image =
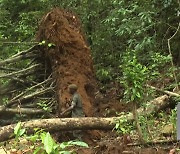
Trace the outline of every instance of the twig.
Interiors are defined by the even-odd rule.
[[[17,114],[21,113],[22,114],[30,114],[28,115],[36,114],[40,114],[45,113],[45,111],[41,109],[31,108],[7,108],[2,112],[12,113]]]
[[[164,90],[162,90],[158,88],[148,85],[146,86],[149,87],[152,89],[162,92],[171,96],[180,97],[180,94],[168,91]]]
[[[21,55],[14,57],[12,57],[2,61],[0,61],[0,64],[1,66],[7,64],[19,61],[19,60],[24,59],[32,58],[38,56],[35,54],[31,53],[29,54]]]
[[[24,51],[19,52],[16,54],[5,60],[1,61],[0,60],[0,65],[8,64],[14,62],[15,62],[23,58],[30,58],[35,57],[38,55],[34,54],[35,53],[31,51],[36,51],[34,50],[38,47],[36,46],[38,45],[34,46]],[[28,54],[29,53],[31,54]]]
[[[38,42],[8,42],[2,41],[4,42],[0,42],[0,43],[5,44],[29,44],[27,45],[32,44],[36,45],[40,43]]]
[[[163,144],[170,144],[180,142],[176,140],[160,140],[158,141],[151,141],[143,143],[131,143],[126,145],[129,146],[143,146],[141,145],[146,146],[150,145]]]
[[[56,103],[55,99],[53,99],[46,105],[49,106],[50,108]]]
[[[24,55],[36,49],[37,47],[38,46],[34,46],[26,50],[19,52],[16,54],[12,56],[12,58],[22,55]]]
[[[52,80],[52,78],[50,78],[46,80],[33,86],[29,88],[25,91],[21,93],[15,97],[11,100],[10,101],[10,102],[15,100],[19,98],[25,94],[29,91],[33,89],[46,83]]]
[[[43,90],[41,90],[37,92],[32,93],[26,96],[25,96],[22,98],[8,102],[5,106],[6,107],[12,106],[14,104],[21,102],[22,104],[22,101],[33,98],[40,95],[44,94],[50,91],[52,91],[53,88],[51,87],[48,88]]]
[[[0,86],[0,95],[8,95],[14,93],[20,89],[19,86],[17,88],[16,86],[14,82],[14,81],[9,81],[11,82],[7,85]],[[16,81],[18,80],[14,80]]]
[[[8,77],[6,77],[17,82],[23,83],[24,85],[25,81],[19,78],[10,76]]]
[[[168,29],[166,31],[162,40],[162,48],[163,50],[163,45],[165,38],[169,31],[170,27],[168,27]]]
[[[17,74],[19,74],[27,72],[30,70],[35,70],[35,68],[37,68],[42,65],[38,64],[35,64],[35,65],[28,67],[30,68],[22,69],[22,70],[11,73],[2,75],[1,74],[0,78],[4,78],[16,75]]]
[[[180,27],[180,21],[179,23],[175,33],[168,39],[168,47],[170,56],[172,57],[172,50],[171,52],[170,40],[173,39],[178,32]],[[179,92],[179,90],[178,81],[174,70],[173,68],[173,75],[176,83],[176,87]],[[171,64],[174,69],[174,65],[173,60],[171,57]]]
[[[19,69],[14,68],[10,68],[0,67],[0,70],[11,71],[18,71]]]

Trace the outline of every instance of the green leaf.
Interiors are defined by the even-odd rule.
[[[120,123],[116,123],[115,128],[118,129],[120,125]]]
[[[137,92],[136,95],[138,98],[141,98],[141,96],[139,92]]]
[[[71,152],[69,151],[60,151],[59,154],[71,154]]]
[[[44,40],[43,41],[39,43],[39,45],[43,45],[47,42]]]
[[[63,149],[64,149],[69,146],[68,142],[63,142],[60,144],[60,148]]]
[[[34,143],[35,142],[36,142],[39,137],[36,133],[35,135],[25,137],[27,138],[27,139]]]
[[[43,145],[45,141],[44,141],[46,136],[46,132],[42,132],[40,135]]]
[[[82,141],[74,141],[69,143],[72,145],[75,145],[84,147],[88,148],[89,147],[88,144]]]
[[[49,42],[48,47],[51,47],[53,45],[50,43]]]
[[[53,150],[53,146],[54,148],[55,143],[51,136],[49,132],[47,133],[46,134],[46,135],[44,139],[44,147],[47,153],[50,154]]]
[[[48,43],[48,47],[51,47],[56,45],[52,43]]]
[[[60,146],[61,145],[57,144],[53,146],[54,151],[55,150],[59,148]]]
[[[41,147],[37,147],[33,153],[34,154],[38,154],[39,152],[42,148]]]
[[[120,128],[122,132],[125,132],[126,131],[125,128]]]
[[[21,122],[17,122],[19,123],[15,126],[14,130],[14,134],[17,135],[18,135],[18,133],[21,127]]]
[[[45,44],[47,42],[44,40],[43,39],[42,44]]]
[[[19,136],[21,136],[25,133],[25,129],[20,129],[19,132]]]

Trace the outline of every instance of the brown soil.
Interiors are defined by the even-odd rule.
[[[57,96],[59,103],[59,113],[64,108],[67,101],[70,97],[67,91],[68,85],[72,83],[77,84],[79,88],[78,90],[82,97],[83,102],[84,110],[87,116],[93,116],[94,112],[93,111],[94,93],[97,86],[94,74],[93,65],[90,49],[87,44],[81,31],[81,25],[79,20],[77,16],[70,12],[57,8],[55,8],[44,16],[42,19],[37,36],[37,40],[40,41],[46,40],[47,43],[52,43],[56,46],[50,48],[46,46],[40,51],[43,51],[50,61],[51,67],[53,71],[55,80],[56,78],[57,92]]]

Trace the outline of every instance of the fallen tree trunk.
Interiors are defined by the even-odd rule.
[[[22,122],[21,126],[26,129],[28,133],[32,133],[35,127],[36,128],[41,128],[51,132],[53,131],[57,131],[66,130],[66,131],[71,130],[75,130],[82,129],[80,130],[95,129],[100,129],[104,130],[113,129],[113,128],[115,125],[115,120],[118,120],[119,118],[120,117],[105,118],[89,117],[86,117],[82,118],[63,118],[45,119],[33,120],[25,122]],[[17,124],[14,124],[6,126],[0,128],[0,142],[4,141],[10,138],[10,136],[12,136],[14,129],[14,128],[16,125]]]
[[[137,111],[139,116],[149,115],[150,114],[155,113],[165,108],[167,107],[165,106],[167,106],[171,103],[167,100],[169,99],[168,95],[165,95],[158,97],[151,101],[146,104],[146,108],[142,107],[138,108]],[[121,116],[121,118],[124,117],[122,118],[127,118],[127,120],[133,120],[133,115],[134,114],[131,113]]]
[[[84,130],[90,130],[94,129],[105,130],[112,130],[115,126],[116,121],[120,119],[124,119],[125,118],[129,120],[133,120],[132,112],[128,114],[117,117],[106,118],[98,117],[94,117],[74,118],[61,118],[45,119],[33,120],[25,122],[22,122],[22,128],[26,128],[28,133],[33,133],[34,128],[41,128],[51,132],[53,131],[57,131],[66,130],[66,131],[71,130],[75,130],[79,129]],[[167,103],[168,96],[166,95],[159,97],[148,103],[149,107],[145,110],[144,111],[142,107],[138,109],[138,113],[139,115],[143,115],[153,113],[158,111],[168,104]],[[0,128],[0,142],[4,141],[8,139],[12,136],[14,128],[17,124],[13,124],[11,125],[5,126]]]

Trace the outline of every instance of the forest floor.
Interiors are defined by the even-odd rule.
[[[167,137],[162,136],[161,129],[159,126],[155,127],[156,131],[152,133],[156,133],[159,135],[153,134],[158,137],[152,139],[154,142],[147,144],[143,145],[136,145],[138,142],[138,136],[136,133],[123,135],[119,134],[115,131],[104,131],[94,130],[84,131],[83,134],[84,135],[82,140],[88,144],[90,148],[73,147],[69,149],[79,154],[176,154],[175,149],[177,150],[180,144],[176,142],[170,142],[174,138],[171,136],[165,136]],[[116,116],[118,113],[130,111],[129,105],[120,102],[116,96],[115,88],[111,88],[105,95],[105,97],[101,99],[99,110],[99,116],[106,117]],[[3,154],[4,149],[6,149],[8,153],[13,154],[32,153],[31,145],[28,141],[23,139],[13,140],[5,142],[5,146],[1,146],[0,153]],[[60,132],[52,134],[52,135],[55,140],[60,143],[69,141],[73,139],[72,132]],[[168,142],[158,143],[154,143],[159,140],[167,141]],[[111,100],[110,102],[106,102],[107,100]],[[35,145],[38,146],[38,143]],[[156,118],[156,122],[158,121]]]
[[[134,143],[138,143],[138,136],[135,132],[132,134],[119,134],[115,131],[90,131],[85,133],[84,137],[84,141],[90,145],[90,148],[86,149],[80,149],[76,151],[81,154],[85,153],[90,154],[169,154],[173,154],[175,153],[175,149],[178,149],[179,145],[177,142],[170,142],[174,140],[174,137],[170,135],[171,136],[163,136],[162,132],[163,128],[164,127],[160,124],[162,120],[161,118],[157,119],[152,119],[161,125],[152,126],[152,127],[150,125],[150,129],[152,128],[152,132],[151,132],[153,137],[150,141],[149,144],[141,145],[137,145]],[[131,111],[131,106],[128,104],[122,103],[120,102],[118,97],[117,92],[120,93],[116,88],[112,88],[108,90],[108,91],[105,95],[100,104],[100,110],[99,115],[107,117],[112,116],[116,116],[119,114],[118,113]],[[154,143],[158,141],[159,140],[168,141],[166,142],[158,143]],[[169,110],[168,108],[166,111],[162,111],[166,114],[168,114]]]

